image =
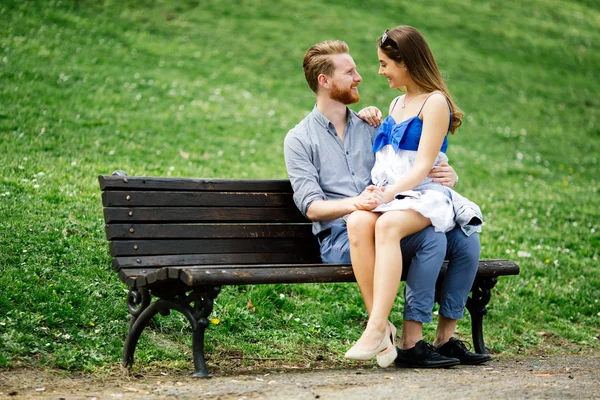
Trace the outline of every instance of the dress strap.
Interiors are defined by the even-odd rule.
[[[391,115],[393,111],[401,96],[397,96],[395,100],[389,113],[389,115]]]

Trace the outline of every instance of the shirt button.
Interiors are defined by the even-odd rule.
[[[349,155],[349,151],[346,151],[346,154]]]
[[[355,174],[353,171],[352,173],[351,173],[353,177]]]

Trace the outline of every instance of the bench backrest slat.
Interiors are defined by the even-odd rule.
[[[258,252],[265,253],[285,253],[300,252],[307,253],[314,252],[315,248],[314,237],[308,237],[304,239],[294,238],[251,238],[219,239],[159,240],[119,240],[110,242],[110,253],[112,257],[130,256],[185,254],[192,254],[200,252],[205,254]]]
[[[253,222],[257,223],[264,222],[283,222],[290,223],[297,222],[299,223],[306,222],[306,218],[301,215],[295,208],[229,207],[136,207],[127,208],[121,207],[105,208],[104,215],[106,223],[131,222],[185,222],[189,223],[198,222]]]
[[[120,190],[102,193],[102,199],[104,207],[111,207],[120,206],[124,207],[147,206],[163,206],[167,207],[175,205],[179,207],[189,206],[190,207],[214,206],[221,207],[278,207],[289,208],[294,206],[293,200],[288,193],[274,192],[275,193],[263,192],[215,192],[171,191],[153,191]]]
[[[291,225],[247,225],[225,224],[214,225],[212,224],[155,224],[110,224],[106,226],[107,240],[117,240],[122,239],[129,240],[134,238],[145,239],[151,238],[156,239],[194,239],[217,238],[278,238],[311,237],[311,227],[305,224]]]
[[[314,254],[297,252],[287,253],[242,253],[198,254],[169,255],[157,256],[121,257],[113,258],[113,266],[118,272],[121,268],[142,266],[149,267],[181,266],[190,265],[216,265],[249,264],[274,263],[287,264],[310,263],[319,261]]]
[[[155,190],[197,191],[208,192],[213,191],[228,192],[242,192],[246,191],[255,192],[287,192],[291,193],[292,189],[289,180],[238,180],[234,179],[186,178],[173,178],[128,176],[104,175],[98,177],[101,191],[114,190],[135,190],[139,189],[157,191]]]

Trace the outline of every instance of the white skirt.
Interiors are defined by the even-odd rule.
[[[411,209],[418,212],[430,220],[436,232],[447,232],[454,228],[455,224],[454,219],[454,212],[451,200],[441,192],[433,190],[428,190],[418,191],[410,190],[396,194],[395,199],[388,203],[382,204],[373,210],[373,212],[378,212],[397,211]]]

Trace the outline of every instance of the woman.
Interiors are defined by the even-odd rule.
[[[389,107],[389,115],[379,129],[373,149],[376,154],[376,162],[372,172],[373,184],[383,188],[383,203],[374,208],[355,211],[347,219],[352,263],[369,316],[367,327],[359,340],[346,354],[346,359],[367,360],[377,356],[378,364],[383,367],[390,365],[398,357],[401,362],[402,354],[398,355],[393,343],[396,329],[387,321],[398,289],[402,272],[402,256],[399,244],[400,240],[431,225],[439,232],[448,232],[455,227],[454,196],[448,189],[425,178],[432,167],[446,162],[447,132],[454,133],[461,123],[462,113],[454,104],[425,39],[414,27],[400,26],[385,32],[379,40],[378,53],[380,65],[379,74],[386,77],[392,89],[405,88],[405,94],[394,99]],[[456,326],[456,310],[446,317],[441,306],[440,322],[447,341]],[[474,273],[464,277],[459,298],[460,317],[474,278]],[[422,337],[422,321],[405,321],[403,336]],[[376,114],[372,109],[360,112],[371,124]],[[483,362],[491,358],[483,354],[476,362]],[[442,253],[434,262],[441,263],[445,257]],[[424,344],[426,351],[434,351]]]

